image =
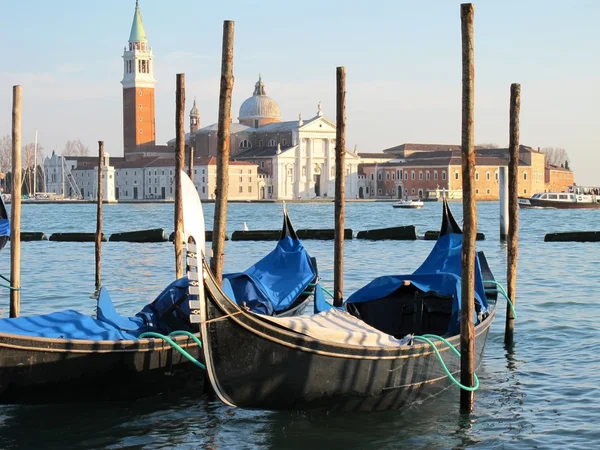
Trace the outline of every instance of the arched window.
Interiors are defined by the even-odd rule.
[[[430,172],[428,171],[426,171],[426,180],[430,180]]]
[[[475,173],[475,180],[479,180],[479,173],[477,170]]]
[[[390,180],[390,176],[389,172],[386,172],[386,181],[389,181]]]
[[[409,175],[408,171],[405,171],[404,174],[405,174],[404,179],[407,180],[409,179]]]
[[[486,179],[489,180],[490,180],[491,176],[490,178],[490,173],[488,170],[486,173]]]
[[[392,176],[392,180],[395,180],[395,172],[392,171],[391,176]]]
[[[446,172],[444,171],[442,171],[442,180],[446,180]]]
[[[423,180],[423,172],[421,171],[419,171],[419,180]]]
[[[244,149],[248,149],[252,147],[252,145],[250,141],[246,139],[245,139],[240,142],[239,146]]]
[[[382,179],[382,173],[378,173],[377,175],[378,177],[378,181],[381,181]]]
[[[525,172],[523,172],[523,179],[526,180],[527,180],[527,173]]]
[[[401,171],[399,170],[397,170],[397,179],[400,180],[401,180]]]
[[[436,171],[438,170],[434,171],[434,180],[438,180],[438,171]]]
[[[455,180],[458,180],[459,178],[459,171],[455,171]]]
[[[270,139],[272,140],[269,140],[268,146],[271,147],[275,147],[276,145],[276,141],[274,139]]]
[[[411,171],[411,176],[412,180],[415,180],[415,171],[413,171],[415,170]]]

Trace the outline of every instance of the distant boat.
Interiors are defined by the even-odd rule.
[[[518,203],[520,208],[544,208],[567,209],[596,209],[600,208],[600,188],[575,186],[570,186],[568,192],[551,192],[534,194],[531,198],[521,197],[518,198]]]
[[[424,204],[423,201],[409,200],[400,200],[400,201],[393,203],[392,206],[394,208],[417,209],[423,208]]]

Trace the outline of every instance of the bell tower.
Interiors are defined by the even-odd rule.
[[[127,157],[128,153],[143,145],[155,145],[155,95],[154,91],[155,81],[153,73],[153,57],[152,48],[148,44],[139,6],[139,0],[136,0],[135,11],[128,44],[123,53],[124,71],[122,82],[123,90],[123,116],[124,156]]]
[[[194,98],[193,106],[191,110],[190,111],[190,133],[194,133],[199,129],[200,123],[200,114],[199,109],[198,109],[196,104],[196,100]]]

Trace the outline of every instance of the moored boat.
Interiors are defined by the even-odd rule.
[[[520,208],[544,208],[567,209],[596,209],[600,208],[600,188],[577,186],[570,186],[567,192],[552,192],[538,193],[529,198],[523,197],[518,197],[518,203]]]
[[[433,333],[444,335],[453,347],[459,347],[462,234],[444,201],[444,219],[439,239],[428,257],[413,274],[377,278],[348,298],[343,308],[323,307],[323,300],[317,291],[315,296],[316,314],[289,318],[277,318],[254,314],[238,306],[215,281],[203,258],[197,258],[196,247],[191,247],[189,277],[203,281],[204,288],[191,295],[192,323],[199,323],[203,345],[203,356],[208,378],[217,396],[228,405],[250,408],[273,409],[301,409],[320,408],[350,410],[381,410],[398,408],[442,391],[451,383],[431,346],[419,340]],[[477,258],[475,281],[475,308],[475,347],[476,367],[481,363],[490,327],[496,314],[495,295],[485,290],[483,271],[489,281],[494,281],[482,253]],[[440,339],[431,338],[451,374],[458,375],[461,362]]]
[[[423,201],[417,200],[400,200],[400,201],[393,203],[392,206],[394,208],[417,209],[423,208],[424,204]]]
[[[170,336],[170,341],[185,351],[194,360],[202,359],[199,344],[198,326],[189,323],[188,293],[195,284],[185,277],[171,283],[157,298],[132,317],[124,317],[117,313],[107,290],[102,287],[99,293],[96,317],[69,310],[40,315],[0,319],[0,403],[42,403],[86,400],[90,399],[117,400],[131,399],[185,387],[185,383],[192,382],[196,388],[203,384],[204,375],[188,358],[162,338],[147,338],[143,333],[152,332]],[[299,313],[311,294],[308,284],[314,284],[316,269],[306,251],[293,253],[294,261],[303,260],[302,268],[289,267],[285,286],[269,281],[269,265],[278,262],[268,256],[256,264],[263,272],[255,270],[249,273],[261,283],[253,285],[256,292],[261,290],[279,300],[287,299],[283,306],[280,301],[273,309],[272,315]],[[186,175],[182,174],[184,225],[184,236],[190,236],[190,230],[201,224],[202,231],[197,240],[198,245],[204,247],[204,221],[201,208],[194,207],[192,213],[190,205],[199,200],[195,187]],[[302,250],[285,211],[282,239],[273,253],[277,256],[280,245],[290,244],[282,250]],[[258,297],[244,296],[243,283],[239,282],[240,292],[237,298],[241,305],[250,304]],[[271,272],[277,281],[281,277],[278,269]],[[270,297],[261,297],[262,305]],[[0,228],[0,245],[3,232]],[[0,217],[5,209],[0,207]]]

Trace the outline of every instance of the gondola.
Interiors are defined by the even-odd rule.
[[[188,260],[190,277],[203,281],[204,289],[199,289],[190,301],[192,311],[191,322],[199,324],[203,346],[203,361],[206,366],[207,377],[219,399],[227,405],[272,410],[325,408],[329,410],[383,410],[399,408],[439,393],[450,386],[451,381],[442,368],[431,346],[418,340],[417,335],[432,333],[444,335],[452,346],[459,347],[462,233],[444,201],[442,227],[439,239],[424,263],[412,274],[377,278],[348,298],[343,308],[326,307],[316,314],[289,318],[277,318],[258,315],[245,310],[229,299],[209,271],[203,258],[197,258],[196,247],[192,244]],[[476,367],[480,366],[491,325],[496,314],[495,295],[487,291],[483,279],[494,281],[485,257],[481,252],[477,254],[475,302],[475,347]],[[450,372],[456,376],[460,369],[460,361],[440,339],[435,344]],[[315,306],[323,302],[316,293]],[[199,229],[192,232],[199,236],[205,230]]]
[[[0,250],[4,248],[9,239],[10,235],[10,226],[8,214],[4,201],[0,195]]]
[[[132,317],[125,317],[118,314],[113,305],[108,291],[103,287],[99,292],[96,318],[71,310],[42,315],[0,319],[0,403],[45,403],[90,400],[126,400],[184,388],[191,382],[195,388],[203,384],[204,374],[179,352],[161,338],[140,338],[144,332],[151,331],[166,335],[174,330],[191,332],[197,337],[198,327],[189,323],[188,294],[191,282],[185,277],[171,283],[157,298]],[[294,261],[302,259],[303,267],[292,269],[285,286],[294,292],[279,292],[280,286],[269,285],[268,276],[260,277],[256,270],[250,272],[262,285],[254,285],[255,292],[271,287],[271,294],[280,294],[277,299],[286,299],[288,305],[271,312],[275,315],[299,313],[309,299],[316,275],[316,263],[308,255],[297,238],[285,209],[281,241],[276,248],[293,249],[301,252]],[[205,225],[196,189],[187,176],[182,173],[184,236],[197,224]],[[202,358],[197,342],[188,335],[172,336],[172,340],[193,358]],[[238,280],[238,300],[245,310],[250,310],[253,303],[261,304],[252,295],[243,293],[243,283],[235,276]],[[268,261],[274,261],[267,256],[256,265],[268,272]],[[196,243],[204,248],[204,233]],[[295,278],[298,272],[302,277]]]

